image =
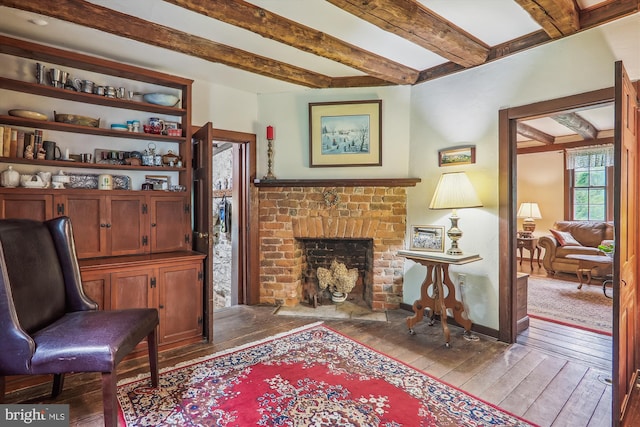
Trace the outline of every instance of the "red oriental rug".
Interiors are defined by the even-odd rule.
[[[151,389],[148,377],[121,381],[118,387],[118,398],[121,409],[121,425],[132,426],[359,426],[365,427],[382,426],[528,426],[532,424],[437,380],[403,363],[378,352],[320,324],[314,324],[272,338],[163,370],[160,379],[161,389]]]

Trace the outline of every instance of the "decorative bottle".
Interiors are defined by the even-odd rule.
[[[8,187],[13,188],[18,186],[20,182],[20,173],[14,170],[12,166],[10,166],[0,174],[0,185],[3,187]]]

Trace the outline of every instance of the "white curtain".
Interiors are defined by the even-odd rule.
[[[608,144],[571,149],[566,149],[566,169],[573,169],[587,167],[606,167],[613,166],[614,162],[614,148],[613,144]]]

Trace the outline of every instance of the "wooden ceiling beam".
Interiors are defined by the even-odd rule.
[[[591,140],[597,138],[598,131],[591,123],[575,113],[558,114],[551,117],[555,121],[572,130],[586,140]]]
[[[640,10],[640,0],[610,0],[608,1],[580,11],[580,25],[582,30],[595,27],[614,20],[636,13]]]
[[[515,0],[522,8],[528,12],[531,16],[544,30],[552,39],[555,39],[570,35],[580,30],[580,18],[579,9],[574,0]]]
[[[331,77],[225,45],[167,27],[81,0],[57,0],[44,9],[39,3],[28,0],[0,0],[0,5],[45,15],[141,42],[247,71],[291,83],[314,88],[327,88],[333,83]]]
[[[549,145],[554,144],[555,140],[555,137],[532,127],[524,123],[518,122],[516,129],[517,133],[527,138]]]
[[[565,143],[553,145],[547,145],[532,147],[525,147],[516,149],[516,155],[540,153],[555,151],[561,151],[566,149],[577,148],[585,147],[595,145],[600,145],[611,144],[615,141],[613,137],[605,137],[594,140],[588,141],[581,141]]]
[[[338,62],[363,72],[371,76],[400,85],[415,83],[418,77],[418,71],[407,66],[398,63],[340,40],[330,35],[298,23],[241,0],[216,0],[214,5],[210,0],[164,0],[164,1],[186,9],[244,29],[265,37],[313,54]]]
[[[479,40],[448,21],[439,16],[414,0],[326,0],[336,6],[384,30],[411,41],[453,62],[466,68],[484,63],[489,53],[489,47]]]

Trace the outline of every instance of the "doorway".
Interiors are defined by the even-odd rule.
[[[499,183],[500,213],[500,223],[499,296],[500,306],[509,309],[501,309],[499,323],[499,339],[506,342],[512,343],[516,341],[517,333],[516,321],[517,305],[517,289],[511,285],[517,281],[516,249],[517,223],[516,218],[517,208],[517,157],[518,121],[528,119],[544,117],[565,112],[569,112],[613,102],[614,95],[613,88],[609,88],[523,106],[500,110],[499,115]]]
[[[232,207],[225,211],[230,220],[225,223],[227,236],[231,244],[231,287],[234,291],[229,294],[230,304],[256,304],[259,298],[257,277],[258,267],[258,252],[250,231],[257,228],[257,207],[250,203],[252,186],[256,171],[256,138],[255,134],[215,129],[208,123],[198,128],[194,127],[193,139],[194,185],[193,211],[194,215],[194,249],[207,254],[204,276],[205,289],[204,308],[205,316],[204,335],[210,343],[213,339],[213,318],[215,297],[213,282],[214,242],[216,237],[214,227],[214,191],[216,184],[213,178],[213,163],[214,143],[219,146],[230,144],[229,150],[232,157],[232,169],[225,185],[222,180],[220,186],[230,187],[220,190],[232,200]],[[218,215],[215,219],[218,223]]]

